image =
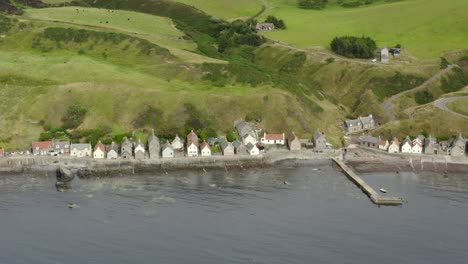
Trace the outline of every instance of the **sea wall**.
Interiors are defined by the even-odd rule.
[[[346,163],[353,167],[357,172],[389,172],[412,171],[427,171],[444,173],[448,172],[457,173],[468,173],[468,157],[464,156],[457,157],[453,156],[441,155],[414,154],[400,153],[395,153],[393,154],[373,149],[364,148],[360,148],[354,149],[348,149],[348,152],[345,156]]]
[[[76,158],[64,156],[57,157],[45,156],[20,156],[4,158],[0,158],[0,174],[23,173],[30,173],[51,172],[56,170],[61,164],[77,172],[80,177],[128,175],[143,172],[165,172],[173,170],[178,170],[191,169],[196,170],[213,169],[254,168],[271,166],[283,161],[293,161],[294,164],[305,163],[313,161],[322,160],[327,161],[341,153],[340,151],[330,151],[326,153],[319,153],[308,150],[293,152],[282,150],[275,150],[261,155],[255,156],[246,155],[224,156],[219,155],[208,157],[178,157],[170,159],[145,159],[141,160],[129,159],[119,159],[115,160],[84,158]]]

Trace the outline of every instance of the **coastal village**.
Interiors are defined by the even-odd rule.
[[[204,141],[193,131],[182,137],[176,134],[172,140],[162,140],[152,131],[148,134],[147,142],[126,137],[122,140],[121,144],[114,142],[105,146],[100,140],[93,147],[91,143],[73,143],[69,141],[53,140],[31,142],[31,150],[7,153],[0,148],[0,157],[20,155],[45,156],[66,156],[78,158],[109,159],[109,160],[124,159],[142,160],[147,159],[170,159],[176,157],[200,157],[241,155],[246,156],[256,156],[275,149],[286,149],[292,152],[297,152],[303,149],[310,149],[316,153],[330,152],[334,150],[333,146],[328,142],[325,134],[319,130],[309,139],[302,139],[292,131],[287,136],[284,132],[278,133],[268,133],[246,121],[240,121],[235,124],[235,128],[238,138],[229,142],[226,137],[221,137]],[[462,156],[467,155],[468,146],[468,140],[461,135],[445,141],[438,141],[435,137],[420,135],[414,138],[407,137],[401,140],[395,137],[389,140],[381,136],[372,136],[364,134],[376,128],[376,121],[372,115],[354,119],[344,120],[343,127],[347,139],[355,138],[348,143],[348,147],[357,146],[367,149],[373,149],[388,153],[393,153]]]
[[[262,130],[245,121],[240,121],[235,125],[235,129],[240,138],[231,142],[226,139],[202,141],[198,135],[192,130],[189,134],[183,137],[176,134],[172,141],[169,140],[163,141],[155,134],[154,130],[150,132],[146,144],[139,140],[132,140],[126,136],[120,144],[113,142],[107,146],[100,141],[94,146],[89,143],[72,143],[69,141],[60,141],[52,140],[32,142],[30,150],[18,154],[22,155],[45,156],[67,156],[79,158],[110,159],[133,159],[137,160],[150,159],[168,159],[176,157],[208,157],[216,155],[229,156],[239,155],[256,156],[266,152],[269,148],[273,146],[286,149],[290,151],[300,151],[302,147],[311,148],[317,152],[323,152],[328,150],[332,150],[332,145],[328,142],[324,133],[317,131],[314,135],[313,139],[301,139],[292,131],[287,137],[285,133],[260,133]],[[0,155],[5,157],[5,152],[1,149]],[[213,150],[216,148],[221,150],[218,152]]]
[[[358,145],[365,148],[375,149],[390,153],[424,154],[435,155],[466,156],[468,148],[468,140],[460,133],[459,135],[448,140],[439,141],[431,135],[425,136],[421,134],[414,138],[408,136],[401,140],[395,137],[389,140],[381,136],[376,137],[368,135],[362,135],[357,138]],[[376,122],[373,116],[369,115],[361,118],[345,120],[343,125],[345,134],[349,135],[358,134],[370,131],[376,128]]]

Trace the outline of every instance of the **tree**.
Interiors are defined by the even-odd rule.
[[[363,37],[343,36],[341,37],[337,37],[332,40],[331,44],[331,48],[335,53],[351,58],[374,58],[374,53],[377,48],[375,41],[369,37]]]

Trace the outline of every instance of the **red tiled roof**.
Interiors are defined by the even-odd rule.
[[[187,146],[191,146],[189,145],[193,144],[198,147],[199,145],[199,141],[198,137],[193,130],[187,135]]]
[[[282,134],[266,134],[265,132],[264,136],[265,140],[284,140],[284,135]]]
[[[100,149],[101,151],[106,152],[106,146],[100,142],[98,142],[95,147],[94,151],[97,151],[95,150]]]
[[[42,141],[38,142],[33,142],[32,144],[32,148],[35,149],[39,148],[40,149],[48,149],[53,147],[53,141]]]
[[[2,148],[0,148],[0,156],[3,156],[4,154],[4,149]]]
[[[200,145],[200,149],[205,149],[203,148],[207,147],[209,148],[209,144],[205,141]]]

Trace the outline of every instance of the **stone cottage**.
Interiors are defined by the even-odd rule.
[[[437,154],[438,150],[439,147],[437,143],[437,139],[430,136],[427,138],[425,138],[424,143],[424,153],[427,154],[431,155],[433,154]]]
[[[348,133],[354,133],[367,130],[371,130],[375,128],[375,122],[374,118],[372,114],[368,115],[370,116],[360,117],[356,118],[358,119],[351,119],[345,120],[344,124],[345,132]]]
[[[451,157],[452,156],[464,156],[466,151],[466,139],[463,138],[461,134],[458,137],[453,140],[452,141],[449,147]]]
[[[235,152],[238,156],[239,155],[247,154],[247,150],[244,144],[238,140],[234,140],[236,141],[232,142],[233,148],[234,146]]]
[[[159,139],[155,134],[153,129],[152,131],[148,138],[148,148],[149,158],[151,159],[155,159],[159,158],[161,150],[160,141]]]
[[[314,144],[316,149],[320,150],[327,149],[328,147],[328,143],[326,139],[325,134],[317,130],[313,137],[314,139]]]
[[[275,27],[273,23],[261,22],[256,24],[256,30],[259,31],[271,31],[275,29]]]
[[[377,149],[379,148],[379,138],[370,136],[361,136],[359,140],[360,146]]]
[[[221,144],[221,149],[224,156],[230,156],[234,155],[235,150],[233,144],[231,142],[225,141]]]
[[[70,154],[70,141],[54,141],[54,151],[59,154],[66,155],[66,154]]]
[[[125,137],[121,145],[121,157],[124,159],[131,159],[133,156],[133,143],[126,137]]]
[[[294,132],[293,132],[289,135],[288,140],[288,146],[289,150],[293,151],[297,151],[301,150],[301,142],[299,138],[298,138]]]

